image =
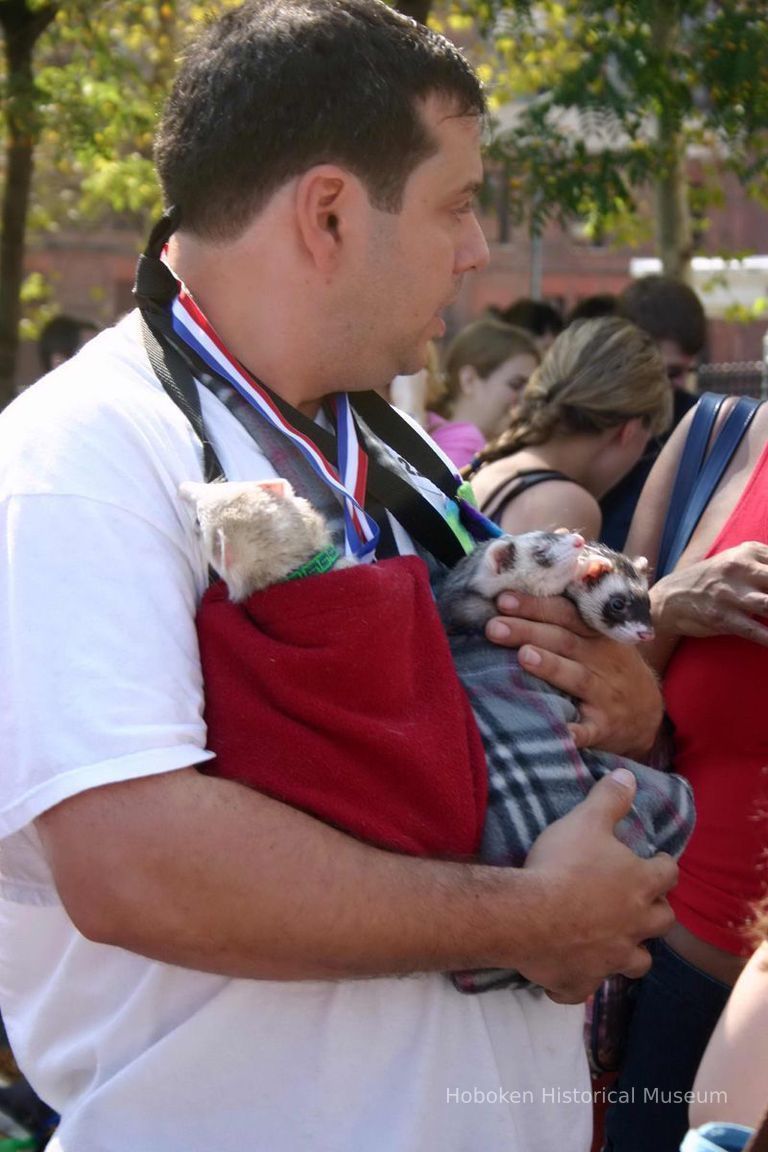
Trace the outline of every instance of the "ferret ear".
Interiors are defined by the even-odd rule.
[[[256,486],[265,490],[273,494],[279,498],[288,499],[295,495],[294,490],[290,483],[285,478],[275,478],[256,482]]]
[[[597,580],[605,574],[614,571],[614,565],[610,558],[587,551],[582,553],[579,558],[579,567],[577,572],[578,578],[587,583]]]
[[[217,528],[213,542],[213,554],[211,559],[212,565],[221,576],[225,578],[231,567],[234,559],[231,545],[227,538],[223,529]]]
[[[491,570],[493,575],[499,575],[513,567],[516,559],[516,545],[512,538],[505,536],[495,539],[488,547],[486,553],[486,560]]]
[[[647,575],[649,568],[649,564],[648,559],[644,556],[639,556],[634,558],[632,562],[634,566],[641,575]]]

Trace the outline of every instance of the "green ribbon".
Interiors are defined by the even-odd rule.
[[[457,500],[463,500],[477,508],[476,498],[471,485],[468,481],[463,481],[456,492],[456,499],[446,498],[445,507],[445,519],[467,555],[472,553],[476,546],[476,540],[463,524],[459,506]]]

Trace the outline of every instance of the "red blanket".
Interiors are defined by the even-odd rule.
[[[434,605],[425,564],[417,557],[400,557],[280,583],[237,605],[229,601],[224,583],[214,584],[205,594],[198,618],[209,742],[217,757],[205,770],[246,784],[373,843],[411,854],[439,857],[470,857],[476,852],[485,814],[487,775],[483,747],[468,701],[456,675],[446,638]]]

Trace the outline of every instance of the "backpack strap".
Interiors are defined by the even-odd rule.
[[[670,568],[669,560],[674,540],[693,487],[702,465],[718,413],[726,397],[713,393],[706,393],[701,396],[696,405],[686,441],[682,451],[669,502],[661,539],[657,568],[657,576],[666,573]]]
[[[498,485],[484,502],[482,509],[485,516],[497,523],[506,506],[523,492],[541,483],[553,480],[557,480],[570,482],[570,478],[559,471],[548,469],[531,469],[519,473]]]
[[[704,455],[716,417],[725,397],[706,394],[699,401],[681,457],[665,522],[656,575],[657,580],[673,569],[677,563],[756,412],[761,402],[750,397],[740,397],[731,409],[716,435],[708,454]],[[706,403],[700,419],[698,409],[704,400]]]

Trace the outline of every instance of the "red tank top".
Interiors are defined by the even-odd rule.
[[[701,939],[734,955],[748,955],[752,948],[743,933],[755,901],[764,894],[768,881],[768,648],[732,636],[680,641],[663,681],[666,707],[675,728],[674,770],[687,778],[693,787],[698,819],[693,835],[680,861],[680,879],[670,901],[680,923]],[[710,550],[710,556],[747,540],[768,543],[768,450],[766,446],[734,511]]]

